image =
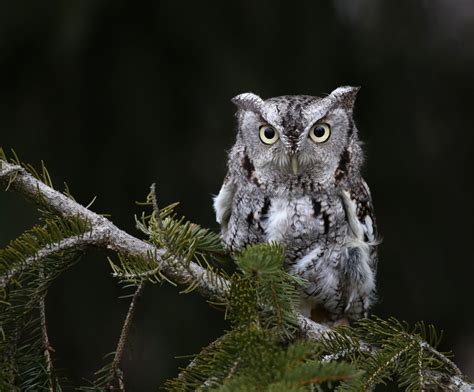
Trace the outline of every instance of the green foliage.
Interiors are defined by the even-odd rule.
[[[82,248],[60,246],[70,238],[81,238],[91,230],[89,223],[76,216],[66,218],[58,217],[38,195],[36,201],[42,216],[40,224],[25,232],[0,251],[0,390],[11,391],[15,390],[28,391],[60,391],[63,380],[52,367],[52,362],[44,353],[51,348],[45,346],[43,317],[44,313],[44,301],[49,285],[64,271],[77,261]],[[39,174],[31,165],[21,163],[15,152],[12,163],[17,164],[36,178],[52,187],[52,183],[48,172],[43,164]],[[12,185],[17,173],[12,172],[7,188]],[[4,152],[0,148],[0,163],[7,160]]]
[[[89,224],[78,217],[73,216],[66,219],[56,217],[44,219],[43,224],[35,226],[10,243],[6,248],[0,250],[0,274],[4,279],[10,283],[15,283],[15,275],[21,274],[22,272],[29,273],[29,264],[34,265],[34,258],[38,256],[38,252],[45,254],[56,244],[60,244],[62,240],[72,237],[81,237],[90,230]],[[77,252],[72,248],[73,253]],[[65,249],[61,252],[68,252]],[[44,268],[48,268],[47,264]]]
[[[235,273],[231,280],[232,284],[229,305],[230,319],[237,324],[244,324],[248,322],[258,322],[264,329],[274,330],[284,338],[291,338],[296,330],[295,307],[298,308],[299,298],[297,287],[305,284],[302,280],[285,272],[283,268],[284,254],[284,249],[276,244],[259,244],[245,248],[241,253],[236,255],[235,262],[242,273]]]
[[[235,256],[235,260],[238,270],[231,277],[232,287],[227,306],[227,316],[231,322],[231,330],[204,349],[176,379],[168,381],[165,386],[168,391],[204,390],[229,391],[306,391],[322,385],[341,392],[367,391],[393,380],[403,389],[410,391],[445,390],[440,377],[434,377],[434,370],[446,376],[460,376],[459,370],[441,353],[436,350],[440,338],[433,327],[418,322],[411,330],[408,325],[393,318],[385,320],[375,317],[359,321],[350,328],[344,327],[333,329],[318,341],[298,340],[295,313],[299,297],[297,289],[303,282],[288,274],[283,269],[284,250],[276,244],[259,244],[247,248]]]
[[[43,338],[41,332],[40,305],[46,294],[49,285],[65,270],[77,261],[78,249],[73,248],[53,252],[52,249],[64,240],[73,236],[82,236],[90,230],[88,224],[77,217],[64,218],[45,218],[42,225],[35,226],[10,243],[5,249],[0,250],[0,272],[2,287],[0,294],[0,330],[1,334],[0,345],[0,390],[10,390],[17,386],[22,390],[50,390],[51,384],[55,390],[60,390],[56,377],[48,368],[49,365],[45,362]]]
[[[284,252],[281,246],[274,244],[258,244],[247,248],[236,256],[236,263],[239,269],[232,276],[231,292],[227,308],[227,316],[230,320],[232,329],[217,341],[212,343],[193,359],[192,363],[175,379],[168,382],[165,387],[170,391],[180,391],[200,389],[222,391],[259,391],[263,390],[280,391],[308,391],[315,385],[348,380],[357,376],[357,371],[348,363],[324,363],[314,358],[319,348],[318,343],[303,341],[293,341],[296,330],[295,306],[298,302],[298,286],[304,283],[283,271]]]
[[[423,322],[416,323],[412,329],[408,324],[392,318],[385,320],[375,317],[359,321],[351,328],[340,328],[331,332],[326,338],[320,341],[322,358],[334,357],[336,359],[347,359],[355,366],[364,371],[363,376],[356,380],[341,386],[338,391],[361,391],[370,390],[377,385],[384,385],[390,381],[395,380],[400,387],[408,391],[422,391],[428,388],[443,388],[438,379],[433,377],[433,369],[449,376],[460,375],[458,370],[446,357],[446,353],[442,354],[435,349],[441,339],[432,325],[426,326]]]
[[[167,268],[179,268],[188,269],[191,262],[197,263],[209,272],[208,276],[210,280],[212,272],[216,272],[217,277],[227,278],[227,274],[222,270],[217,269],[225,254],[219,236],[215,233],[198,225],[188,221],[183,217],[178,217],[175,208],[179,203],[175,203],[161,209],[159,213],[155,211],[149,215],[143,214],[140,219],[136,218],[137,228],[149,238],[150,243],[160,250],[161,263],[157,266],[156,255],[150,253],[146,257],[138,256],[119,256],[119,264],[109,260],[115,276],[124,281],[136,283],[146,279],[155,284],[165,280],[174,285],[177,284],[169,280],[161,271]],[[183,292],[187,293],[193,291],[197,285],[195,281],[189,281]],[[140,204],[151,206],[151,193],[146,202]]]

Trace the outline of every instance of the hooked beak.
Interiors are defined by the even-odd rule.
[[[297,156],[298,155],[292,155],[291,158],[291,164],[292,170],[294,175],[297,175],[299,170],[299,162]]]

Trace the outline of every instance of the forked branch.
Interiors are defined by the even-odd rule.
[[[61,216],[66,217],[76,216],[88,222],[91,228],[90,232],[85,236],[87,244],[111,250],[125,257],[140,256],[154,258],[162,274],[172,281],[184,284],[191,281],[199,283],[196,288],[206,299],[217,300],[227,297],[229,289],[228,281],[195,263],[191,263],[185,268],[179,261],[169,256],[166,249],[159,249],[148,243],[130,235],[116,226],[106,218],[91,211],[64,194],[60,193],[37,179],[22,167],[0,160],[0,183],[8,185],[10,190],[16,191],[36,203],[40,202]],[[28,261],[32,263],[41,259],[40,254]],[[63,245],[57,244],[58,248]]]

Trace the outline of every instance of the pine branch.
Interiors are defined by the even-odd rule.
[[[27,258],[19,265],[14,266],[6,272],[6,274],[0,277],[0,289],[5,288],[12,279],[35,264],[40,262],[45,259],[59,253],[70,250],[77,250],[79,251],[88,247],[89,246],[97,244],[98,240],[100,240],[102,233],[98,230],[93,229],[90,234],[70,237],[63,240],[57,243],[51,244],[37,251],[34,255]]]
[[[192,281],[197,283],[196,289],[206,298],[219,301],[228,294],[228,282],[197,264],[192,262],[185,268],[179,261],[170,257],[166,249],[159,249],[148,243],[132,236],[117,227],[110,221],[104,217],[95,213],[81,205],[67,196],[55,190],[36,178],[23,167],[0,160],[0,182],[6,185],[10,184],[10,189],[16,191],[36,203],[46,204],[51,210],[64,217],[77,216],[88,222],[93,229],[88,237],[88,242],[93,245],[114,251],[120,255],[127,257],[140,256],[146,258],[155,258],[161,269],[161,273],[172,281],[184,284]]]
[[[110,381],[106,387],[106,389],[114,390],[113,383],[117,380],[119,387],[120,392],[125,390],[122,378],[122,373],[119,367],[123,357],[125,345],[127,340],[131,325],[135,314],[137,303],[143,291],[145,285],[145,281],[142,281],[138,286],[135,291],[133,296],[124,322],[119,340],[117,346],[112,364],[111,364],[109,376]]]
[[[421,342],[420,345],[420,350],[424,350],[428,351],[453,370],[454,374],[461,377],[463,375],[461,371],[455,363],[450,360],[444,355],[427,343],[425,342]]]
[[[193,283],[202,296],[212,301],[221,300],[229,296],[230,286],[227,280],[191,261],[185,266],[172,256],[166,246],[158,248],[127,233],[118,228],[110,221],[79,204],[71,198],[57,191],[36,178],[20,165],[8,163],[0,157],[0,182],[10,189],[16,191],[34,202],[45,205],[51,210],[63,217],[77,216],[90,224],[91,232],[87,236],[87,245],[93,245],[114,251],[118,254],[125,257],[140,257],[153,259],[162,274],[170,280],[183,284]],[[298,314],[296,320],[300,335],[310,339],[320,339],[328,334],[328,328]],[[448,390],[474,391],[472,385],[464,381],[457,375],[449,377],[436,371],[430,371],[431,378],[437,380]],[[439,353],[445,363],[450,365],[454,370],[458,368],[447,358]],[[9,271],[8,276],[11,276],[13,271]],[[35,263],[33,258],[30,263]]]

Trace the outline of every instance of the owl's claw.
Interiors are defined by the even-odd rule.
[[[335,321],[332,326],[333,328],[342,326],[347,327],[351,326],[350,325],[349,319],[345,317]]]

